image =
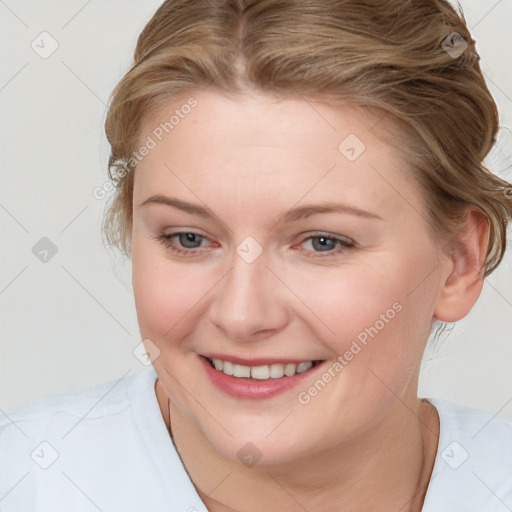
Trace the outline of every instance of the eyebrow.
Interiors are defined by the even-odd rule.
[[[295,207],[282,213],[279,217],[278,223],[289,223],[312,216],[312,215],[326,213],[343,213],[370,219],[377,219],[384,220],[378,214],[357,208],[353,206],[344,204],[329,202],[325,202],[320,204],[311,204]],[[150,204],[162,204],[176,208],[191,214],[198,215],[204,218],[214,218],[216,217],[209,208],[178,199],[158,194],[150,197],[140,204],[141,207]]]
[[[178,199],[165,196],[161,195],[153,195],[140,204],[141,207],[150,204],[162,204],[177,208],[181,210],[191,214],[195,214],[206,218],[214,216],[210,209],[184,201]]]

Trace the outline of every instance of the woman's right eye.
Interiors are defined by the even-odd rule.
[[[208,241],[207,237],[198,234],[193,232],[177,232],[175,233],[161,233],[157,238],[157,240],[164,244],[169,249],[174,253],[178,255],[195,255],[203,253],[205,251],[197,251],[196,249],[200,248],[202,241]]]

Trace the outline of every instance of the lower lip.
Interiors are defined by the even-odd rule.
[[[261,380],[250,378],[240,378],[227,375],[213,368],[205,357],[199,356],[200,361],[208,376],[212,382],[218,389],[227,394],[236,398],[258,400],[266,399],[287,391],[297,386],[322,365],[321,363],[302,373],[289,377],[285,377],[274,379]]]

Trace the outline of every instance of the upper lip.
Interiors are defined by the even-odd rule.
[[[322,360],[320,359],[305,359],[269,357],[245,358],[226,354],[214,353],[199,354],[206,358],[213,359],[217,359],[230,362],[234,364],[238,364],[244,366],[255,367],[276,364],[298,364],[304,362],[317,362]]]

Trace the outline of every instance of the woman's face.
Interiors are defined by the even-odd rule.
[[[399,416],[415,404],[419,365],[431,324],[446,266],[430,236],[420,192],[401,153],[378,138],[376,132],[389,133],[391,125],[366,111],[347,107],[335,108],[298,97],[279,101],[257,92],[233,100],[210,89],[172,102],[144,125],[140,141],[147,147],[135,175],[132,246],[134,292],[141,333],[151,354],[160,353],[153,363],[173,405],[219,453],[233,460],[248,457],[272,464],[320,452],[363,435],[389,415]]]

